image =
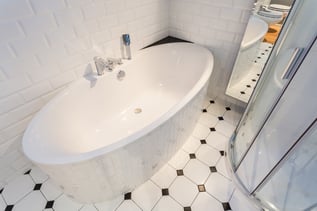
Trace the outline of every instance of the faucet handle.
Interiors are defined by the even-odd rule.
[[[112,64],[116,64],[121,65],[122,63],[122,59],[120,58],[116,59],[118,58],[107,58],[107,62]]]

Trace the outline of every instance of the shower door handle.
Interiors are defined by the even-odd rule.
[[[295,48],[291,55],[290,59],[285,67],[285,68],[282,75],[282,79],[287,80],[292,76],[296,68],[295,69],[295,64],[297,64],[298,59],[299,59],[302,52],[303,52],[303,48]]]

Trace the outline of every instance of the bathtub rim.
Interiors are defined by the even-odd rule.
[[[177,43],[171,43],[155,46],[139,51],[135,57],[141,56],[149,51],[154,48],[158,48],[163,46],[174,45],[185,45],[199,47],[208,54],[208,58],[206,62],[205,69],[199,79],[186,95],[170,109],[163,114],[160,118],[152,122],[148,125],[140,130],[134,133],[124,137],[110,144],[94,150],[82,153],[67,155],[63,156],[62,159],[58,157],[53,159],[51,156],[45,159],[39,159],[33,154],[36,153],[36,147],[29,146],[36,143],[30,143],[29,139],[30,135],[30,129],[34,126],[32,125],[38,124],[39,119],[50,107],[50,106],[70,90],[75,88],[77,84],[81,83],[86,78],[82,77],[70,84],[63,90],[50,100],[47,104],[43,106],[40,110],[33,118],[29,124],[23,136],[22,141],[22,150],[27,157],[33,162],[43,165],[58,165],[78,163],[95,158],[104,154],[110,153],[131,143],[146,135],[155,129],[162,125],[167,121],[179,111],[186,106],[188,102],[196,96],[199,92],[206,84],[209,80],[214,66],[214,56],[210,50],[200,45],[191,43],[179,42]],[[134,60],[126,62],[123,66],[128,65]],[[108,73],[102,76],[97,78],[103,78],[108,76]],[[114,74],[117,70],[116,70],[111,73]]]

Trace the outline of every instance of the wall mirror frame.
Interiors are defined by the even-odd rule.
[[[277,40],[282,39],[280,32],[283,28],[284,24],[288,17],[288,15],[294,4],[294,0],[258,0],[254,5],[240,48],[226,91],[226,94],[247,104],[249,100],[271,54],[271,52]]]

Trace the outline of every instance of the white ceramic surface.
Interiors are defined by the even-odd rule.
[[[118,67],[111,73],[107,73],[103,76],[94,76],[83,78],[73,84],[47,104],[35,117],[30,124],[23,138],[23,150],[26,155],[48,173],[53,180],[60,185],[67,194],[82,202],[90,203],[112,198],[123,193],[128,192],[151,177],[182,145],[193,129],[198,117],[198,108],[202,102],[206,91],[207,83],[213,67],[213,57],[209,50],[196,45],[185,43],[177,43],[157,46],[143,50],[131,60]],[[123,81],[118,81],[116,77],[119,70],[123,70],[127,73]],[[137,108],[141,108],[142,112],[137,114],[133,111]]]
[[[257,17],[252,15],[249,20],[241,45],[239,53],[234,67],[233,74],[231,75],[230,82],[228,89],[233,86],[240,83],[243,78],[248,75],[255,60],[262,40],[266,33],[268,29],[268,24],[264,21]]]
[[[263,38],[265,34],[266,34],[268,29],[268,25],[263,21],[259,18],[253,15],[251,15],[248,23],[247,26],[243,39],[241,43],[241,49],[244,50],[249,47],[256,43]]]

